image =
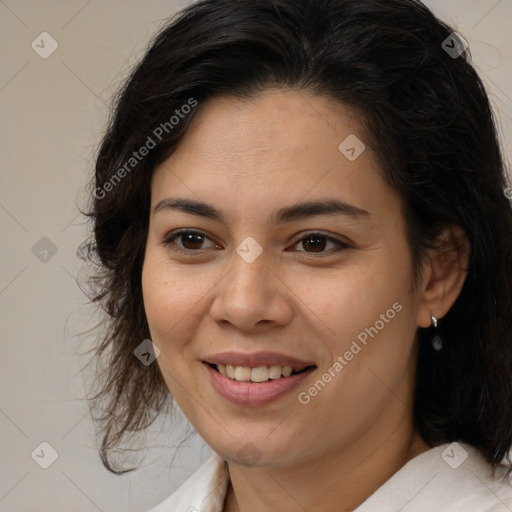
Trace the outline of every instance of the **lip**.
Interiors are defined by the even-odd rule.
[[[243,366],[252,368],[260,366],[269,366],[273,365],[284,366],[288,366],[299,370],[309,366],[316,366],[314,362],[301,360],[296,358],[275,352],[265,351],[252,353],[234,352],[224,352],[211,355],[203,361],[210,364],[220,364],[236,366]]]
[[[252,407],[263,406],[275,401],[291,392],[295,388],[317,368],[313,367],[303,372],[274,380],[269,380],[262,383],[240,382],[224,376],[204,362],[203,365],[210,374],[210,381],[213,387],[223,398],[232,403],[239,405]]]

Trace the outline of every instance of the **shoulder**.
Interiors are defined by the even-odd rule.
[[[453,442],[433,448],[409,461],[358,508],[353,512],[369,512],[373,511],[388,512],[399,510],[403,512],[431,512],[435,510],[441,512],[504,512],[512,510],[512,483],[506,475],[506,465],[499,465],[494,475],[492,467],[477,449],[466,444]]]
[[[185,512],[221,512],[227,490],[229,479],[229,475],[225,461],[218,454],[214,454],[202,464],[177,490],[162,502],[147,512],[171,512],[179,510]]]

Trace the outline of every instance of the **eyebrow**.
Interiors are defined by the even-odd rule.
[[[298,203],[293,205],[284,207],[280,209],[272,215],[271,220],[272,225],[299,220],[313,216],[326,215],[343,215],[356,220],[372,216],[369,212],[356,206],[337,199],[327,199]],[[214,220],[219,221],[226,224],[226,218],[224,214],[212,205],[198,201],[179,197],[177,198],[167,198],[160,201],[154,206],[154,214],[166,210],[173,210],[195,215]]]

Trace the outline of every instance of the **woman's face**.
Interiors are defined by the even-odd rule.
[[[367,145],[356,111],[306,92],[273,89],[247,100],[219,97],[202,104],[177,151],[156,170],[152,181],[150,222],[142,279],[145,309],[153,343],[162,351],[157,362],[171,393],[196,430],[214,450],[227,460],[271,466],[287,466],[352,446],[364,446],[370,456],[411,416],[416,351],[414,341],[421,301],[413,290],[411,259],[399,197],[380,177],[375,154]],[[198,233],[177,234],[181,229]]]

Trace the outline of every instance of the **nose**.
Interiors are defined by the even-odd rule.
[[[211,318],[219,324],[229,324],[245,331],[266,329],[285,325],[290,322],[293,316],[292,298],[293,294],[283,281],[277,276],[278,268],[270,268],[267,254],[263,251],[255,261],[248,262],[234,253],[232,267],[219,284],[217,290],[217,294],[212,304],[210,312]]]

